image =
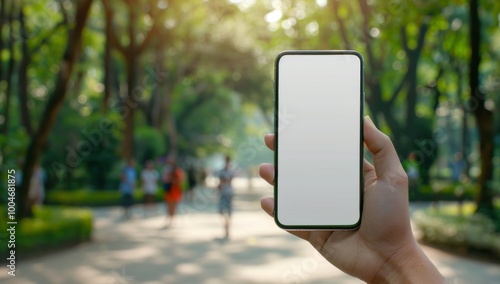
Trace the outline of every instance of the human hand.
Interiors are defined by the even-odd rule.
[[[364,139],[366,147],[373,155],[374,166],[364,159],[364,176],[365,182],[364,201],[361,225],[357,231],[288,231],[309,242],[316,249],[330,262],[344,272],[368,282],[417,283],[439,283],[445,281],[441,275],[419,247],[411,231],[408,200],[408,182],[406,174],[402,167],[397,154],[389,137],[377,129],[369,117],[364,118]],[[262,164],[259,169],[260,176],[272,185],[274,182],[274,166],[270,164]],[[274,198],[263,198],[260,205],[270,216],[274,216]],[[265,144],[274,151],[274,135],[270,134],[265,136]]]

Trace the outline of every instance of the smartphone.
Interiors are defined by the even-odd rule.
[[[361,220],[364,187],[363,170],[363,112],[364,102],[363,79],[363,59],[360,53],[353,51],[285,51],[278,55],[275,62],[275,157],[275,182],[274,186],[275,202],[275,220],[279,227],[290,230],[346,230],[359,228]]]

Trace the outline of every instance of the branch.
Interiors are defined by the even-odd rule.
[[[137,108],[140,109],[144,114],[146,118],[148,113],[149,113],[149,109],[148,105],[145,101],[141,100],[137,100],[136,102],[137,104]]]
[[[183,66],[179,71],[173,82],[178,82],[183,78],[187,77],[191,75],[195,72],[196,68],[196,64],[199,60],[201,56],[201,54],[200,53],[196,53],[193,59],[187,64],[183,65]]]
[[[62,21],[58,23],[49,31],[47,35],[38,42],[39,43],[35,45],[29,53],[30,56],[35,53],[38,52],[41,47],[45,45],[56,32],[58,29],[66,24],[66,22],[67,21],[63,20]]]
[[[424,18],[424,23],[420,26],[419,33],[417,37],[417,46],[413,49],[409,48],[408,43],[408,38],[407,34],[406,29],[405,27],[402,27],[400,32],[401,34],[403,48],[407,54],[408,55],[409,53],[417,51],[418,54],[421,49],[422,49],[425,41],[425,36],[429,26],[425,21],[425,19]]]
[[[6,17],[5,0],[0,0],[0,52],[2,52],[4,47],[3,34],[3,30],[4,24]],[[3,79],[3,67],[0,63],[0,81],[4,80]]]
[[[177,117],[176,122],[177,120],[177,125],[178,129],[182,129],[183,124],[189,116],[197,108],[205,103],[205,102],[214,97],[215,93],[216,92],[206,92],[200,91],[198,96],[197,96],[196,100],[187,105]],[[199,89],[207,89],[207,84],[203,84],[199,86]]]
[[[363,33],[365,40],[366,44],[368,45],[371,40],[371,38],[369,34],[369,26],[368,19],[370,15],[370,10],[368,4],[366,0],[360,0],[359,3],[360,9],[362,13],[363,17]]]
[[[416,50],[420,51],[423,48],[425,40],[425,36],[427,31],[429,27],[428,23],[426,23],[426,19],[424,19],[424,23],[420,26],[419,32],[417,40],[417,45]]]
[[[339,26],[340,31],[342,39],[344,43],[346,49],[352,49],[352,47],[349,40],[347,36],[347,32],[346,30],[344,21],[340,18],[338,11],[339,9],[338,0],[333,0],[332,3],[332,7],[335,17],[336,20]]]
[[[368,4],[366,0],[359,0],[360,9],[363,15],[363,33],[365,38],[366,50],[366,51],[368,58],[369,63],[373,71],[374,70],[378,70],[380,69],[380,65],[378,64],[373,52],[371,44],[371,39],[368,32],[368,26],[370,14],[369,8]]]
[[[58,3],[60,7],[62,16],[63,16],[63,20],[64,24],[68,24],[69,23],[68,16],[65,9],[64,8],[63,0],[58,0]]]
[[[434,101],[433,109],[435,112],[439,104],[439,98],[440,98],[442,94],[439,89],[438,86],[438,82],[441,78],[444,73],[444,67],[441,65],[439,68],[438,74],[437,75],[434,81],[434,85],[428,84],[426,87],[430,89],[434,90],[435,94]]]
[[[157,30],[155,25],[153,25],[146,35],[146,37],[137,49],[137,54],[142,54],[147,47],[153,39],[156,34],[156,30]]]
[[[408,43],[407,32],[405,27],[402,27],[400,31],[401,35],[402,47],[405,51],[407,55],[410,65],[412,62],[412,56],[418,56],[422,50],[425,40],[425,36],[428,29],[428,24],[424,22],[420,27],[417,42],[417,46],[413,49],[409,48]],[[393,92],[388,102],[388,106],[392,106],[396,99],[399,93],[402,89],[409,75],[409,69],[406,73],[402,79],[398,86]]]
[[[407,40],[408,40],[407,37],[406,27],[401,27],[400,31],[402,44],[403,49],[407,55],[411,52],[410,51]]]
[[[122,45],[117,37],[115,32],[111,32],[108,39],[110,42],[111,46],[120,52],[123,56],[127,56],[127,51],[126,47]],[[109,23],[113,24],[113,11],[109,4],[108,5],[108,0],[103,0],[100,2],[102,2],[105,12],[105,16],[109,22]]]
[[[161,12],[159,12],[152,7],[156,7],[155,1],[150,1],[149,4],[150,8],[148,12],[149,16],[153,19],[154,19],[154,23],[150,30],[148,32],[144,40],[137,50],[140,55],[148,46],[155,36],[166,36],[169,34],[161,35],[159,34],[160,28],[159,30],[159,25]],[[166,40],[163,38],[159,39],[162,40]]]
[[[398,95],[401,91],[405,83],[408,78],[408,74],[409,72],[407,71],[401,80],[399,84],[393,92],[388,102],[387,103],[389,107],[392,107]]]

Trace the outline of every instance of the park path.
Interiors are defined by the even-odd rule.
[[[94,209],[95,228],[92,242],[82,244],[67,250],[20,262],[16,277],[9,276],[5,267],[0,268],[0,283],[22,284],[27,283],[73,284],[83,283],[110,284],[133,283],[333,283],[361,283],[360,281],[344,274],[329,264],[306,243],[278,229],[271,218],[261,212],[258,200],[262,196],[271,195],[271,188],[256,180],[252,191],[246,189],[246,180],[237,180],[232,236],[229,240],[220,239],[223,234],[221,221],[216,213],[216,195],[212,189],[199,189],[193,203],[183,202],[179,209],[181,213],[172,228],[164,229],[164,208],[160,206],[159,215],[145,218],[141,206],[134,208],[132,220],[122,221],[120,208],[115,207]],[[500,283],[500,265],[459,257],[424,246],[425,251],[451,283]]]

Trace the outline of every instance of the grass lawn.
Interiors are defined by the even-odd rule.
[[[92,232],[92,213],[90,209],[53,206],[39,206],[34,208],[34,218],[24,219],[18,222],[15,233],[15,246],[16,254],[23,256],[35,254],[56,249],[81,242],[90,240]],[[5,255],[10,248],[6,246],[0,246],[0,255]],[[7,223],[0,223],[0,232],[7,232]],[[3,233],[0,236],[3,239],[9,237],[7,234]],[[0,208],[4,213],[6,208]]]

